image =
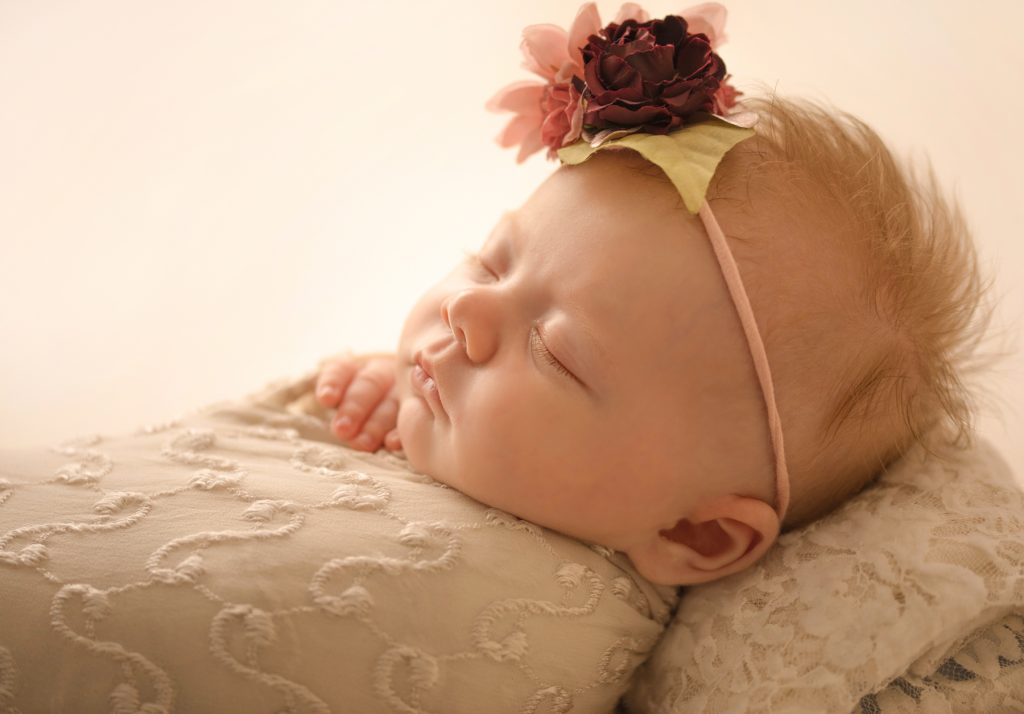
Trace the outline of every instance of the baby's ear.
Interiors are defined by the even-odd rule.
[[[639,573],[653,583],[664,585],[689,585],[707,582],[744,570],[760,559],[777,539],[780,525],[775,509],[760,499],[730,494],[703,506],[688,518],[680,519],[672,529],[653,532],[648,539],[626,552]]]

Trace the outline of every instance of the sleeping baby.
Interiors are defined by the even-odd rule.
[[[704,195],[739,272],[753,323],[745,329],[741,306],[709,237],[712,223],[683,207],[679,189],[660,167],[635,150],[596,151],[584,162],[560,165],[519,208],[504,214],[482,246],[421,297],[407,316],[395,354],[343,355],[323,361],[315,393],[320,404],[336,411],[331,428],[341,441],[357,449],[398,451],[413,468],[478,500],[553,530],[626,553],[640,574],[656,584],[684,585],[708,582],[750,567],[768,551],[781,533],[817,520],[859,491],[916,441],[934,449],[970,436],[973,403],[961,380],[963,363],[976,341],[982,288],[972,244],[956,206],[947,201],[929,172],[922,178],[896,162],[874,130],[848,114],[805,101],[770,96],[736,102],[721,65],[700,110],[718,115],[732,106],[758,118],[751,136],[726,150]],[[550,141],[551,110],[538,137],[515,136],[526,152],[548,145],[552,151],[603,129],[622,138],[623,113],[601,112],[602,54],[607,61],[615,42],[669,41],[668,19],[651,23],[635,5],[626,4],[617,19],[563,64],[546,64],[549,89],[565,78],[577,94],[556,108],[563,123]],[[697,14],[682,22],[681,42],[700,42],[708,62],[722,25]],[[639,130],[664,137],[666,125],[649,113]],[[772,367],[768,387],[759,371],[756,345]],[[786,439],[771,432],[773,415]]]

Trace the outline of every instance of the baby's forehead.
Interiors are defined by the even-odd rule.
[[[699,227],[686,218],[672,222],[637,221],[634,216],[606,212],[597,220],[580,219],[569,225],[534,215],[535,222],[523,221],[521,214],[506,214],[486,245],[496,263],[508,259],[531,271],[529,280],[549,301],[554,322],[563,321],[566,334],[584,332],[605,349],[615,368],[671,369],[687,353],[715,338],[711,333],[720,330],[721,314],[732,307],[711,250]]]
[[[701,237],[688,217],[680,221],[657,220],[652,215],[624,210],[619,206],[593,204],[586,212],[507,211],[484,243],[484,250],[492,252],[499,258],[524,262],[538,279],[555,287],[562,286],[577,294],[607,295],[616,298],[617,305],[627,301],[648,304],[651,298],[664,294],[669,287],[673,293],[691,284],[688,275],[707,251]]]

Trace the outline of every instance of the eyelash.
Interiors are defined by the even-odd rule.
[[[577,381],[579,381],[574,374],[562,365],[546,347],[540,337],[539,331],[532,327],[530,341],[532,350],[535,355],[543,359],[547,362],[559,372]],[[479,253],[463,250],[467,262],[474,263],[490,276],[497,278],[486,266],[482,261]]]
[[[553,356],[540,339],[539,333],[535,328],[531,330],[531,344],[534,354],[546,361],[558,371],[575,380],[577,378],[568,370]],[[532,337],[536,334],[536,340]],[[540,346],[539,350],[537,345]]]

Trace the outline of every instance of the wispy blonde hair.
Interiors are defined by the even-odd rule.
[[[835,257],[826,272],[791,278],[807,290],[780,281],[772,289],[784,306],[764,334],[781,410],[788,400],[790,420],[806,419],[805,449],[790,456],[791,504],[782,530],[789,530],[820,518],[855,494],[916,442],[938,459],[949,449],[971,445],[981,386],[970,382],[1002,354],[981,355],[978,349],[992,319],[993,305],[985,303],[992,280],[983,280],[971,236],[958,204],[945,196],[929,164],[923,170],[898,162],[875,131],[853,115],[813,102],[772,97],[745,100],[745,107],[759,114],[758,139],[750,141],[746,161],[727,156],[711,187],[708,200],[732,200],[753,186],[785,204],[791,226],[800,231],[801,215],[820,215],[814,239]],[[772,247],[750,245],[755,264]],[[847,280],[836,279],[840,270],[848,274]]]

